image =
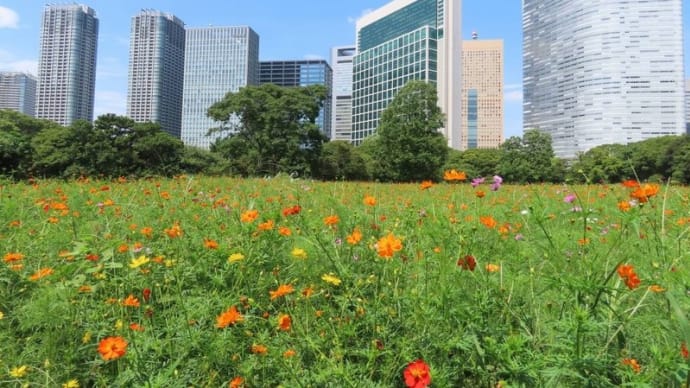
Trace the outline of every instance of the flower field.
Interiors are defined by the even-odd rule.
[[[467,181],[464,173],[448,172],[444,184],[323,183],[284,177],[246,180],[202,177],[128,181],[43,181],[0,185],[0,386],[92,387],[130,386],[201,387],[526,387],[687,386],[690,363],[690,188],[626,182],[607,186],[503,185],[499,178]]]

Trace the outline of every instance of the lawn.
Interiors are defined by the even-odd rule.
[[[643,184],[510,186],[493,180],[467,182],[459,175],[439,184],[325,183],[279,176],[271,179],[240,179],[182,176],[175,179],[0,182],[0,384],[4,386],[91,387],[132,386],[169,387],[404,387],[532,387],[681,386],[688,382],[690,331],[690,188]]]

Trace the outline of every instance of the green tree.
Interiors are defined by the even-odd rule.
[[[569,177],[576,182],[588,183],[611,182],[619,182],[625,179],[632,177],[632,170],[626,155],[628,146],[619,144],[610,144],[595,147],[579,155],[571,167]]]
[[[364,158],[350,142],[344,141],[334,141],[323,144],[319,166],[319,178],[327,180],[335,180],[339,179],[354,180],[365,180],[369,178],[366,163]]]
[[[455,169],[459,171],[464,171],[468,177],[488,177],[498,174],[498,167],[501,156],[501,149],[469,149],[464,151],[454,150],[450,150],[448,160],[444,166],[443,170]]]
[[[33,155],[31,147],[31,138],[37,133],[46,128],[59,126],[57,124],[46,120],[38,120],[18,112],[10,110],[0,110],[0,175],[14,179],[20,179],[28,177],[31,173],[32,161]]]
[[[232,161],[235,172],[244,175],[273,175],[280,172],[306,174],[316,170],[322,144],[327,140],[315,123],[326,96],[326,88],[321,85],[312,85],[304,87],[282,87],[271,84],[265,84],[258,86],[247,86],[234,93],[229,93],[220,101],[212,105],[207,115],[221,124],[209,132],[229,130],[234,132],[228,138],[217,141],[212,149]]]
[[[437,95],[435,86],[424,82],[415,80],[407,83],[398,93],[381,115],[377,131],[378,137],[376,156],[380,164],[377,178],[386,181],[419,181],[427,179],[438,179],[448,154],[447,139],[437,130],[443,127],[443,115],[437,104]]]
[[[554,177],[553,165],[555,161],[555,155],[553,149],[550,135],[535,129],[525,130],[522,138],[515,136],[511,137],[504,142],[500,148],[502,152],[499,164],[499,169],[502,176],[506,181],[523,183],[530,182],[537,182],[552,181]]]

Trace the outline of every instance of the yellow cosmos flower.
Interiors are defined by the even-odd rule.
[[[1,321],[4,317],[4,314],[1,310],[0,312],[0,319]]]
[[[28,366],[24,365],[21,366],[12,368],[9,373],[11,377],[17,378],[21,378],[25,376],[27,374],[28,370]]]
[[[149,262],[151,260],[144,255],[142,255],[135,259],[132,259],[129,265],[130,268],[134,269],[139,267]]]
[[[228,258],[228,262],[231,263],[242,261],[245,257],[242,253],[232,253]]]
[[[82,338],[82,342],[83,344],[87,344],[91,341],[92,337],[92,333],[88,331],[86,332],[85,332]]]
[[[294,258],[301,259],[305,259],[307,258],[307,254],[305,250],[300,248],[294,248],[291,252],[291,253]]]
[[[67,381],[68,382],[62,384],[62,388],[80,388],[80,385],[78,381],[79,380],[74,379]]]
[[[328,274],[324,274],[321,278],[323,280],[328,283],[336,286],[340,285],[342,281],[337,277],[333,274],[332,273]]]

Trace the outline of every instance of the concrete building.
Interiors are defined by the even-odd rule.
[[[157,122],[163,130],[176,137],[180,137],[181,125],[185,51],[185,32],[184,23],[174,15],[154,10],[143,10],[131,19],[127,108],[127,116],[137,122]]]
[[[638,142],[652,137],[685,133],[683,85],[684,81],[682,0],[523,0],[523,45],[524,129],[537,128],[551,135],[556,156],[563,158],[571,158],[596,146],[604,144]]]
[[[356,45],[333,47],[331,50],[331,64],[333,72],[331,115],[331,140],[340,140],[352,142],[352,88],[353,60],[356,53]]]
[[[0,72],[0,109],[10,109],[30,116],[35,117],[36,95],[36,89],[37,81],[36,77],[25,73],[13,72]]]
[[[689,136],[690,134],[690,80],[686,80],[685,93],[685,114],[686,128],[686,132]]]
[[[327,89],[327,97],[320,112],[316,120],[316,124],[320,127],[322,132],[327,138],[331,138],[331,100],[332,70],[329,64],[324,60],[293,60],[291,61],[264,61],[260,62],[259,83],[264,84],[269,83],[280,86],[289,87],[316,85],[324,85]]]
[[[461,149],[488,148],[498,148],[504,140],[504,101],[503,88],[504,80],[503,40],[482,40],[474,39],[463,42],[463,76]]]
[[[219,123],[207,117],[208,108],[222,99],[229,92],[237,92],[242,86],[258,84],[259,64],[259,37],[251,28],[244,26],[235,27],[219,27],[187,28],[186,39],[183,101],[182,108],[182,139],[184,144],[206,149],[219,138],[228,135],[233,129],[228,128],[207,137],[209,129],[218,127]]]
[[[376,132],[380,116],[399,90],[410,80],[422,80],[436,85],[438,94],[438,104],[445,116],[445,126],[441,129],[451,147],[460,149],[461,132],[462,54],[461,21],[461,0],[395,0],[364,16],[356,22],[357,40],[357,51],[353,65],[353,128],[352,139],[355,144],[359,144],[366,137]]]
[[[84,5],[70,4],[68,5],[48,5],[44,7],[40,36],[40,49],[38,69],[38,86],[36,112],[38,118],[51,120],[63,125],[68,125],[79,119],[92,121],[94,107],[97,49],[99,22],[93,9]]]

